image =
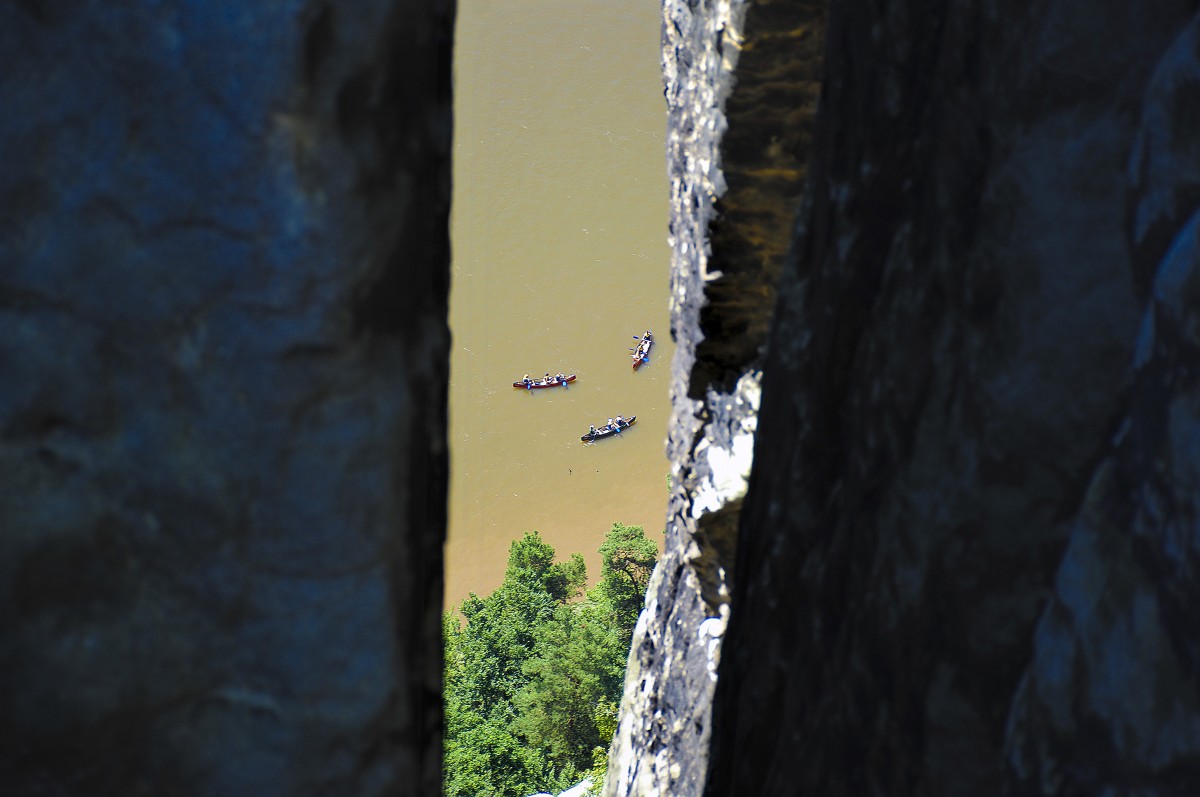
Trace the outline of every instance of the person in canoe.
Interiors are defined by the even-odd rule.
[[[566,382],[566,376],[560,371],[555,378],[557,382],[565,386]]]
[[[621,415],[617,415],[615,420],[616,422],[616,427],[619,431],[619,429],[626,425],[624,419]]]
[[[648,354],[651,344],[652,339],[649,330],[641,340],[634,355],[634,359],[641,359]]]
[[[529,373],[525,373],[522,382],[528,389],[532,383]]]

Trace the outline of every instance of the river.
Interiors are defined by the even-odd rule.
[[[535,528],[564,558],[575,551],[584,554],[592,582],[599,576],[598,547],[613,521],[645,526],[648,537],[661,543],[667,494],[666,432],[671,344],[668,327],[667,191],[664,146],[665,115],[660,66],[660,6],[656,0],[459,0],[455,52],[455,124],[452,246],[450,432],[451,476],[446,583],[446,606],[457,604],[469,593],[487,594],[501,582],[510,541]],[[561,371],[579,376],[568,389],[525,391],[510,386],[524,374]],[[587,445],[579,435],[617,414],[638,416],[636,425],[619,436]],[[647,328],[656,335],[650,363],[633,373],[629,349]]]

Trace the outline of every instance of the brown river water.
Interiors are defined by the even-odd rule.
[[[668,465],[664,453],[672,347],[668,326],[667,191],[664,148],[665,116],[660,64],[660,6],[656,0],[459,0],[455,55],[455,126],[452,246],[450,434],[451,472],[445,605],[456,605],[470,592],[486,595],[502,581],[509,543],[527,530],[537,529],[563,559],[575,551],[584,555],[592,582],[599,576],[598,548],[613,521],[643,525],[649,537],[659,543],[665,515]],[[561,372],[579,375],[570,388],[527,391],[510,387],[526,373]],[[615,437],[585,445],[579,436],[617,414],[638,416],[634,427]],[[656,335],[650,362],[634,373],[629,350],[646,328]]]

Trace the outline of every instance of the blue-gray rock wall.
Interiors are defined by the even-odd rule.
[[[1006,752],[1020,794],[1048,793],[1186,795],[1200,792],[1200,697],[1197,693],[1200,650],[1195,630],[1200,620],[1200,539],[1197,535],[1200,462],[1200,385],[1197,381],[1200,352],[1200,138],[1194,123],[1200,104],[1200,15],[1193,15],[1159,60],[1146,91],[1130,161],[1129,233],[1135,276],[1147,292],[1130,366],[1131,384],[1104,459],[1094,469],[1034,634],[1032,658],[1023,674],[1010,714]]]
[[[0,180],[0,612],[0,792],[17,795],[435,794],[440,785],[440,575],[445,506],[451,2],[255,3],[170,1],[133,3],[15,2],[0,6],[2,161]]]
[[[783,274],[766,363],[753,473],[741,516],[730,616],[716,688],[707,794],[1171,796],[1200,794],[1196,572],[1197,374],[1198,160],[1198,6],[1178,0],[1139,4],[909,0],[886,5],[852,0],[831,5],[825,78],[806,196]]]

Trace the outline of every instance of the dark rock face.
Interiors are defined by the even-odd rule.
[[[1174,240],[1160,250],[1132,361],[1133,383],[1119,429],[1094,474],[1034,636],[1033,655],[1013,705],[1007,756],[1022,794],[1064,792],[1187,795],[1199,793],[1200,701],[1196,688],[1200,651],[1196,630],[1200,602],[1200,538],[1196,535],[1200,486],[1199,414],[1200,320],[1200,146],[1196,135],[1182,132],[1200,106],[1200,16],[1194,16],[1163,57],[1150,84],[1135,145],[1134,252],[1143,255],[1153,234],[1138,236],[1139,231],[1175,229]]]
[[[1200,728],[1196,512],[1200,281],[1197,96],[1200,77],[1197,3],[1161,0],[1147,4],[906,0],[886,6],[852,0],[831,5],[824,92],[796,243],[785,263],[764,377],[754,468],[740,523],[731,616],[715,693],[708,794],[933,795],[1200,795]]]
[[[811,145],[813,122],[820,85],[825,9],[823,1],[760,0],[747,4],[740,31],[727,26],[716,31],[715,50],[730,65],[736,64],[735,77],[724,104],[724,126],[710,140],[725,188],[715,192],[707,236],[707,273],[715,275],[704,284],[704,301],[699,320],[701,338],[696,346],[696,363],[688,381],[692,398],[700,399],[711,384],[725,390],[747,370],[761,367],[761,352],[768,335],[780,269],[789,243]],[[687,59],[692,43],[682,39],[671,51],[680,59]],[[685,209],[676,207],[676,218],[686,218]]]
[[[173,2],[121,4],[22,1],[0,7],[4,165],[0,170],[0,579],[4,589],[0,643],[0,792],[18,795],[434,794],[440,787],[440,575],[445,492],[445,395],[447,356],[449,67],[452,3],[362,2],[353,8],[308,0],[265,4]]]

